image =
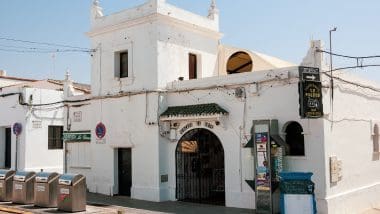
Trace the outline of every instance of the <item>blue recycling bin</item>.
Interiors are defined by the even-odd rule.
[[[314,192],[315,185],[311,180],[313,173],[309,172],[280,172],[280,192],[281,190],[280,199],[280,208],[282,214],[315,214],[317,213],[315,197]]]

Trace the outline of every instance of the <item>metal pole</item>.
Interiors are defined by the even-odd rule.
[[[17,134],[16,137],[16,143],[15,148],[16,146],[15,151],[16,149],[15,156],[15,171],[19,170],[18,169],[18,150],[19,138]]]
[[[333,73],[332,74],[333,67],[333,63],[332,46],[332,32],[334,32],[338,29],[335,27],[329,31],[329,35],[330,51],[330,80],[331,94],[330,101],[331,111],[331,115],[333,115],[333,106],[334,90]]]

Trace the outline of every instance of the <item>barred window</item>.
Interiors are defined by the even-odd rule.
[[[49,150],[58,149],[63,149],[63,138],[62,140],[63,132],[63,126],[49,126],[48,129],[48,148]]]

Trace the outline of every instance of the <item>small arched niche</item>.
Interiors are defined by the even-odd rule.
[[[238,73],[251,72],[253,67],[253,63],[252,59],[248,53],[241,51],[240,51],[231,55],[227,62],[227,74],[234,74]]]
[[[305,156],[305,149],[304,140],[303,129],[301,125],[297,122],[293,121],[287,123],[285,130],[286,136],[286,142],[289,146],[289,154],[287,155],[294,156]]]

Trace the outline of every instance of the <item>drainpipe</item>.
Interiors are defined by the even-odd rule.
[[[69,118],[70,112],[70,108],[67,104],[66,106],[67,109],[66,114],[66,127],[67,131],[70,131],[71,129],[70,116]],[[67,173],[67,144],[65,140],[64,143],[64,173]]]

